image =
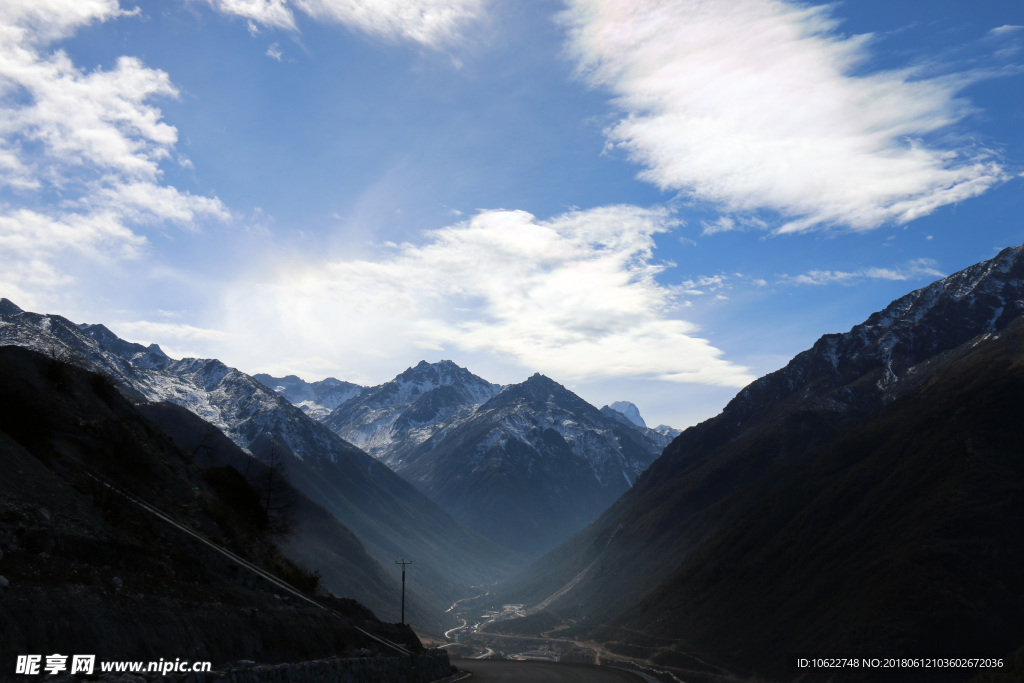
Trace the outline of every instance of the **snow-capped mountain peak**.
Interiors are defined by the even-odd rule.
[[[624,416],[632,423],[642,428],[648,428],[640,414],[639,410],[635,404],[625,401],[616,401],[609,405],[610,408],[618,412]]]
[[[338,406],[323,422],[344,438],[394,467],[398,463],[387,454],[403,450],[404,446],[421,443],[434,434],[439,425],[489,400],[503,388],[499,385],[488,382],[448,359],[435,363],[421,362],[396,376],[393,380],[377,386],[365,388],[359,395]]]
[[[396,405],[407,402],[436,389],[443,387],[456,387],[467,400],[473,403],[481,403],[495,394],[502,387],[487,382],[450,360],[442,360],[432,364],[424,360],[395,377],[392,381],[380,386],[388,387],[379,393],[380,400]]]

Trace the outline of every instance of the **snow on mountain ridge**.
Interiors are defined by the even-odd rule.
[[[448,359],[433,364],[423,361],[397,375],[393,380],[377,386],[365,388],[360,394],[340,405],[323,421],[337,434],[393,467],[399,466],[397,451],[406,450],[426,441],[440,429],[447,427],[498,393],[503,387],[486,381]]]
[[[1004,249],[993,259],[973,265],[900,297],[844,333],[825,334],[810,348],[796,355],[786,366],[749,384],[727,405],[716,428],[736,430],[787,402],[799,401],[798,392],[817,395],[815,408],[831,412],[862,410],[879,402],[888,403],[925,380],[929,373],[943,364],[942,355],[972,340],[985,341],[1024,313],[1024,245]]]
[[[568,455],[586,466],[601,487],[605,487],[608,472],[621,473],[631,483],[661,449],[652,445],[647,455],[640,459],[625,456],[620,436],[604,420],[603,414],[557,383],[542,375],[536,374],[522,384],[508,386],[492,401],[482,404],[471,414],[464,417],[462,422],[485,420],[495,425],[481,442],[487,451],[496,446],[506,448],[510,441],[517,441],[541,459],[554,457],[557,450],[552,452],[547,431],[557,433],[568,452],[557,457]],[[631,429],[636,428],[627,421]]]
[[[425,394],[436,389],[447,386],[458,387],[468,403],[483,403],[501,389],[500,385],[489,383],[449,360],[444,360],[431,364],[424,360],[395,377],[391,382],[379,386],[386,387],[390,384],[394,387],[381,392],[382,405],[391,406],[407,402],[414,396]]]
[[[361,394],[365,387],[329,377],[315,382],[307,382],[293,375],[280,378],[258,373],[254,378],[299,408],[310,417],[321,422],[335,409],[343,403]]]
[[[147,347],[122,340],[102,325],[77,325],[60,316],[25,312],[12,304],[0,307],[0,315],[6,324],[0,330],[0,344],[17,344],[48,354],[66,355],[72,362],[109,375],[122,384],[135,400],[166,401],[179,405],[214,425],[245,450],[264,434],[274,434],[300,459],[326,458],[335,462],[340,457],[354,459],[362,469],[377,465],[372,459],[353,448],[318,423],[306,419],[301,410],[256,380],[216,359],[185,358],[174,361],[153,345]]]
[[[391,457],[401,463],[397,470],[430,496],[444,504],[459,519],[510,547],[532,553],[543,552],[591,521],[629,487],[662,449],[621,413],[614,419],[551,379],[537,373],[520,384],[509,385],[486,402],[464,411],[425,441]]]

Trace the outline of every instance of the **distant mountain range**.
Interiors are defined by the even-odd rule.
[[[144,346],[124,341],[101,324],[76,324],[59,316],[25,312],[7,299],[0,300],[0,344],[27,347],[108,375],[136,404],[170,402],[208,423],[190,424],[183,437],[187,447],[197,449],[205,431],[217,429],[247,453],[261,457],[273,452],[284,459],[293,484],[355,534],[371,557],[386,567],[397,557],[416,557],[416,571],[410,574],[410,588],[418,597],[410,612],[438,610],[465,596],[469,587],[508,577],[529,555],[537,556],[587,525],[631,485],[675,434],[670,428],[648,429],[632,403],[598,410],[548,378],[537,375],[521,384],[504,387],[484,380],[449,361],[419,364],[377,387],[363,387],[332,378],[310,383],[295,377],[249,376],[214,359],[171,359],[155,344]],[[300,540],[283,546],[305,563],[318,561]],[[169,421],[168,428],[182,429],[183,416],[154,408],[152,419]],[[324,570],[325,581],[340,593],[351,590],[340,573]],[[365,572],[378,576],[381,568],[366,568]]]
[[[554,381],[537,374],[520,384],[501,386],[487,381],[448,360],[432,363],[422,362],[381,385],[360,389],[321,420],[340,436],[386,463],[464,524],[504,546],[536,557],[588,524],[629,487],[678,432],[663,426],[658,431],[647,428],[633,403],[616,403],[625,413],[607,406],[600,411]],[[298,385],[290,378],[259,377],[267,386],[303,401],[315,391],[314,385]]]
[[[314,419],[322,420],[342,403],[360,394],[365,387],[333,378],[328,378],[314,382],[307,382],[293,375],[280,378],[275,378],[265,374],[257,374],[252,377],[276,392]]]
[[[4,298],[0,303],[0,345],[18,345],[101,372],[118,384],[126,395],[136,401],[167,402],[183,407],[218,428],[241,448],[259,456],[273,450],[284,458],[294,486],[325,508],[358,537],[374,559],[388,568],[399,557],[415,557],[417,569],[409,574],[410,590],[419,596],[425,611],[411,614],[436,629],[438,617],[454,601],[465,596],[470,587],[506,576],[522,562],[518,555],[464,527],[388,467],[348,443],[257,380],[216,360],[186,359],[172,360],[155,344],[148,347],[123,341],[102,325],[77,325],[62,317],[26,312]]]
[[[526,603],[528,617],[494,624],[494,630],[533,636],[561,625],[560,637],[603,642],[607,649],[686,671],[688,680],[718,680],[719,674],[790,680],[797,674],[786,666],[786,653],[882,653],[886,656],[1006,656],[1024,643],[1024,470],[1020,463],[1024,426],[1024,246],[1015,248],[904,296],[844,334],[827,334],[787,365],[744,388],[718,416],[685,430],[602,517],[501,589],[505,601]],[[901,671],[902,680],[965,680],[978,672],[962,670]],[[812,680],[864,680],[864,672],[805,673]]]

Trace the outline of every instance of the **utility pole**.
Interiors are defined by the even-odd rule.
[[[395,563],[402,566],[402,590],[401,613],[401,622],[404,626],[405,622],[404,612],[405,610],[405,591],[406,569],[406,565],[411,565],[413,561],[405,561],[404,558],[400,561],[395,561]]]

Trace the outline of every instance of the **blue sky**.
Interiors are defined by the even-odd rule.
[[[1024,240],[1024,7],[1018,2],[862,1],[826,5],[765,0],[701,3],[694,0],[180,0],[8,0],[0,11],[0,293],[25,308],[105,324],[126,339],[160,343],[171,356],[216,357],[243,370],[379,384],[422,359],[450,359],[495,382],[510,383],[541,371],[598,405],[633,400],[649,422],[683,427],[715,414],[746,382],[780,367],[824,333],[845,331],[902,294]]]

